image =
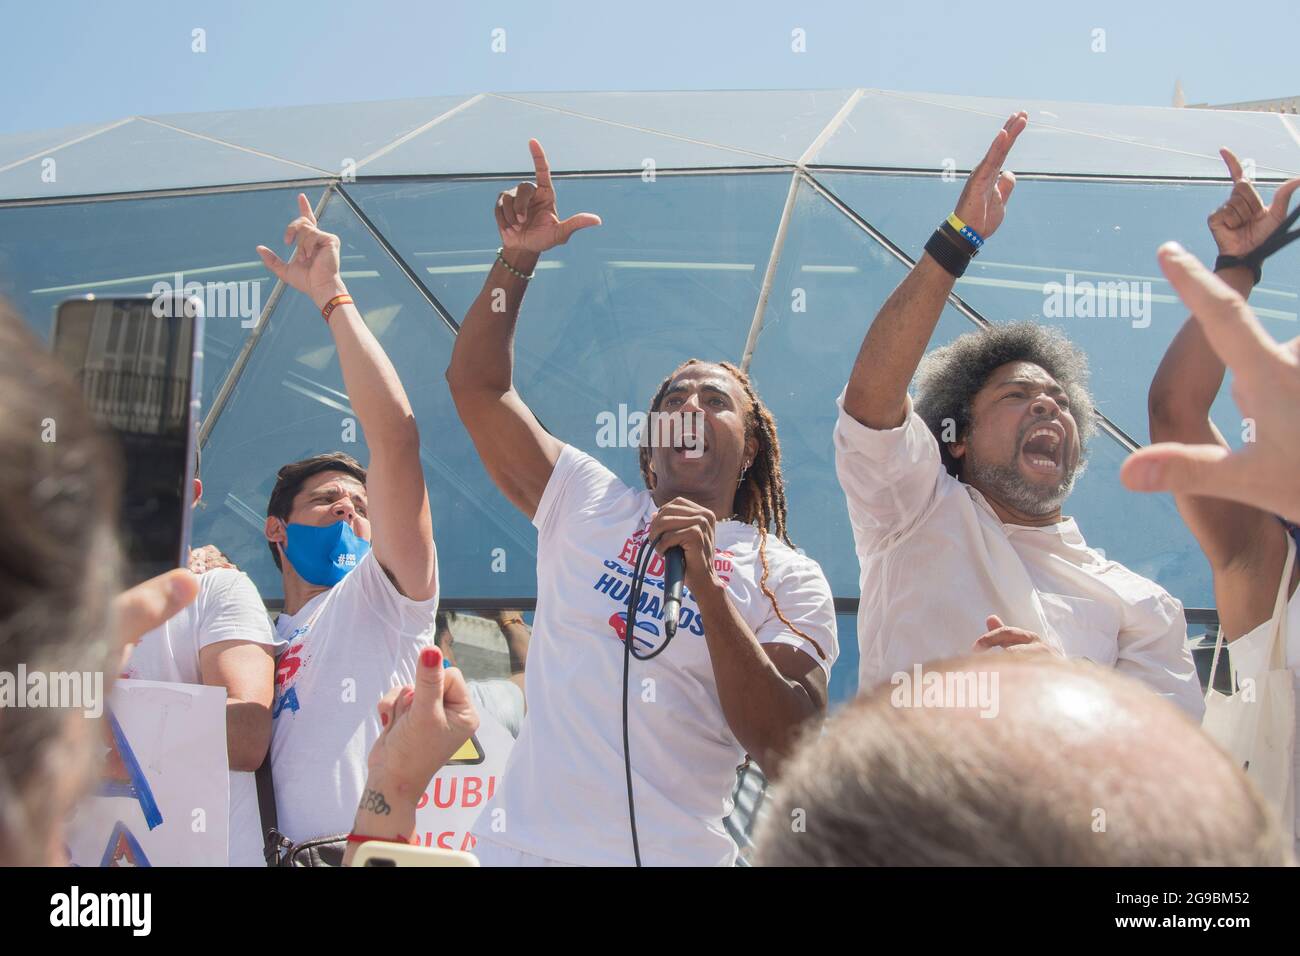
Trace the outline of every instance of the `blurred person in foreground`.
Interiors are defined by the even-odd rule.
[[[30,673],[99,674],[106,695],[129,645],[194,600],[198,580],[187,570],[171,571],[117,596],[121,557],[117,536],[121,491],[121,461],[109,435],[96,426],[71,375],[15,314],[0,302],[0,512],[0,674],[11,679],[21,664]],[[86,716],[84,707],[7,707],[0,696],[0,866],[65,864],[64,828],[76,803],[93,785],[102,736],[99,719]],[[55,441],[42,440],[49,419],[56,423]]]
[[[1169,245],[1160,251],[1160,267],[1194,313],[1171,343],[1148,392],[1152,442],[1168,443],[1134,457],[1121,474],[1129,485],[1141,477],[1142,461],[1163,460],[1190,477],[1229,474],[1234,465],[1246,486],[1262,490],[1270,484],[1258,441],[1295,452],[1296,435],[1288,435],[1282,423],[1300,421],[1300,401],[1293,383],[1288,394],[1286,378],[1297,378],[1297,340],[1284,347],[1271,343],[1245,302],[1262,276],[1261,251],[1286,244],[1287,208],[1300,177],[1278,187],[1271,204],[1266,207],[1233,153],[1221,151],[1233,181],[1231,196],[1208,219],[1220,253],[1213,275],[1189,254]],[[1213,484],[1175,481],[1168,484],[1180,513],[1208,558],[1213,574],[1216,608],[1238,682],[1261,678],[1273,665],[1274,641],[1284,642],[1284,659],[1294,687],[1290,721],[1295,738],[1291,750],[1293,787],[1300,790],[1300,714],[1293,697],[1300,694],[1300,563],[1296,555],[1300,529],[1277,516],[1289,498],[1300,494],[1300,473],[1293,466],[1280,472],[1279,495],[1260,495],[1253,504],[1236,496],[1219,497]],[[1254,421],[1256,438],[1236,457],[1209,415],[1226,373],[1220,353],[1238,355],[1239,369],[1247,375],[1236,388],[1245,414]],[[1294,832],[1300,833],[1300,808],[1293,809]]]
[[[121,490],[121,461],[110,437],[93,420],[69,371],[45,349],[27,326],[0,301],[0,489],[0,521],[5,537],[0,553],[0,674],[11,676],[22,663],[29,673],[100,673],[107,694],[114,675],[127,666],[134,644],[193,603],[201,583],[189,569],[175,569],[118,594],[121,556],[117,535]],[[87,718],[84,707],[0,707],[0,866],[66,865],[64,831],[75,805],[95,784],[102,735],[97,718]],[[367,755],[366,787],[356,807],[348,857],[365,838],[407,841],[413,836],[415,804],[435,772],[477,728],[477,718],[458,669],[443,670],[442,652],[430,646],[421,654],[413,686],[392,687],[380,701],[376,721],[384,728]],[[49,418],[57,423],[56,441],[41,439]]]
[[[973,656],[926,665],[924,682],[942,682],[945,691],[931,696],[896,681],[879,686],[839,711],[820,736],[810,734],[794,758],[756,836],[760,866],[1275,866],[1292,862],[1272,810],[1233,762],[1177,708],[1115,670],[1040,652]]]
[[[1083,468],[1095,418],[1084,353],[1057,331],[1029,322],[989,325],[925,354],[957,279],[1003,222],[1016,180],[1002,165],[1028,121],[1024,112],[1010,116],[968,178],[952,214],[929,239],[926,250],[881,308],[867,331],[843,394],[833,437],[837,474],[845,494],[860,566],[860,687],[868,687],[924,662],[968,653],[974,636],[980,649],[1041,641],[1064,656],[1091,660],[1131,674],[1199,720],[1205,705],[1188,645],[1183,607],[1164,588],[1090,547],[1074,518],[1061,512]],[[907,390],[916,375],[915,403]]]

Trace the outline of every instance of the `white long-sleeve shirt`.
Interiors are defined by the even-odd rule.
[[[834,435],[837,475],[846,495],[860,567],[861,600],[858,615],[861,689],[868,689],[919,663],[967,654],[986,629],[986,616],[996,613],[1005,624],[1034,632],[1072,658],[1085,658],[1137,678],[1199,721],[1205,705],[1187,639],[1182,605],[1158,585],[1089,547],[1071,517],[1041,528],[1003,523],[979,491],[947,474],[936,439],[908,401],[906,421],[895,429],[877,430],[866,427],[844,411],[842,392]]]

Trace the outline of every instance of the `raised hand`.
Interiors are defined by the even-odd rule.
[[[956,215],[986,239],[994,233],[1003,221],[1006,207],[1015,185],[1015,175],[1002,168],[1010,150],[1028,122],[1027,113],[1021,111],[1010,116],[991,144],[985,156],[969,175],[955,209]]]
[[[549,164],[541,144],[535,139],[530,139],[529,146],[534,161],[536,182],[523,182],[498,196],[495,213],[503,248],[537,254],[564,243],[579,229],[602,224],[600,217],[590,213],[578,213],[563,220],[559,218]]]
[[[389,799],[419,798],[434,775],[479,727],[479,720],[462,673],[456,668],[443,669],[443,653],[435,647],[425,647],[418,662],[415,687],[394,688],[378,703],[383,729],[368,758],[368,769],[372,783],[382,780],[389,789]]]
[[[268,269],[285,283],[310,297],[319,309],[331,298],[346,291],[340,276],[340,241],[338,236],[325,232],[318,228],[316,217],[306,196],[300,193],[298,197],[299,215],[285,229],[284,244],[297,243],[292,259],[286,263],[267,247],[258,245],[257,252]]]
[[[1286,217],[1291,196],[1300,186],[1300,178],[1291,179],[1277,188],[1271,204],[1266,207],[1253,184],[1245,178],[1242,167],[1236,156],[1225,147],[1220,152],[1234,183],[1229,198],[1208,217],[1208,225],[1221,254],[1241,257],[1252,251],[1279,227]]]
[[[1210,345],[1234,374],[1233,396],[1243,415],[1255,422],[1255,440],[1233,453],[1221,445],[1156,444],[1133,453],[1121,467],[1121,482],[1133,491],[1165,491],[1235,500],[1300,524],[1300,337],[1279,345],[1260,324],[1244,299],[1177,243],[1162,245],[1158,257],[1162,271],[1199,323]]]

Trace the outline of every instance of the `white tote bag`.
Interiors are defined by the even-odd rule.
[[[1295,778],[1294,755],[1296,726],[1294,677],[1286,665],[1286,641],[1288,609],[1288,589],[1296,554],[1296,544],[1288,538],[1288,554],[1272,618],[1231,644],[1230,654],[1234,693],[1229,696],[1214,690],[1214,679],[1224,641],[1220,627],[1213,661],[1203,723],[1204,730],[1237,761],[1258,789],[1276,809],[1289,844],[1295,839]]]

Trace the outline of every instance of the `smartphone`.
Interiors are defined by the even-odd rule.
[[[121,537],[127,562],[125,585],[130,586],[174,568],[188,566],[196,457],[195,448],[200,401],[203,331],[202,300],[192,295],[165,294],[109,298],[90,296],[66,300],[56,308],[51,347],[76,376],[94,419],[112,428],[120,440],[125,466]]]
[[[366,866],[425,867],[476,867],[480,865],[478,859],[471,853],[434,847],[418,846],[372,840],[360,845],[350,864],[354,867]]]

